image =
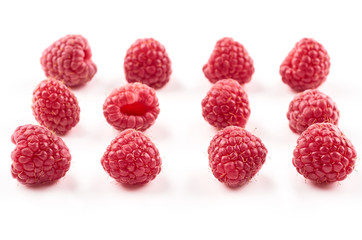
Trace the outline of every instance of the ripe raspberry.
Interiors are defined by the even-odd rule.
[[[236,126],[245,127],[245,126],[250,115],[250,109],[249,104],[248,97],[246,93],[243,89],[241,85],[236,81],[231,79],[225,79],[217,82],[209,91],[206,96],[202,101],[202,114],[205,120],[218,129],[233,125]]]
[[[120,133],[111,143],[108,147],[101,160],[101,163],[105,171],[116,180],[121,183],[134,185],[135,184],[141,184],[146,183],[154,179],[161,170],[161,159],[158,150],[149,138],[141,132],[131,129],[127,129]]]
[[[344,180],[352,171],[354,169],[356,158],[356,152],[354,147],[352,144],[340,130],[338,127],[330,123],[316,123],[307,128],[297,140],[297,145],[293,153],[293,164],[296,168],[298,172],[306,178],[314,181],[318,183],[327,183]]]
[[[125,74],[126,78],[129,83],[136,82],[140,82],[149,86],[155,89],[161,88],[169,81],[172,71],[171,66],[171,62],[169,58],[163,45],[157,41],[151,38],[144,39],[139,39],[135,41],[127,51],[124,61],[124,66]]]
[[[307,90],[295,96],[295,98],[291,101],[289,105],[289,109],[287,113],[287,117],[289,121],[289,126],[292,131],[299,134],[301,133],[314,123],[329,122],[336,125],[338,124],[339,116],[339,111],[334,101],[330,97],[323,93],[315,89]]]
[[[16,146],[11,155],[12,160],[11,171],[13,177],[23,184],[34,185],[51,182],[59,179],[64,176],[69,169],[71,160],[71,156],[68,148],[60,137],[57,136],[46,128],[41,126],[31,125],[19,126],[12,135],[11,140]]]
[[[141,131],[148,129],[152,125],[153,125],[160,111],[157,97],[154,89],[147,86],[141,83],[130,83],[122,87],[114,90],[106,99],[103,106],[103,112],[107,122],[120,131],[131,128]]]
[[[261,168],[265,161],[267,153],[267,149],[259,138],[242,128],[234,126],[229,126],[224,129],[219,131],[212,139],[208,148],[209,160],[209,165],[213,174],[219,181],[224,183],[231,187],[240,186],[249,181]]]
[[[61,38],[44,50],[41,59],[41,65],[47,77],[52,77],[58,80],[64,81],[65,84],[69,87],[74,87],[85,83],[91,80],[97,71],[96,65],[92,62],[91,58],[92,54],[87,39],[80,35],[66,35],[65,37]]]
[[[313,89],[318,87],[325,81],[327,76],[329,72],[330,64],[330,58],[327,52],[321,44],[314,40],[309,38],[305,38],[298,42],[288,55],[283,62],[280,67],[280,74],[282,77],[282,81],[288,85],[294,90],[298,92],[303,91],[307,89]]]
[[[253,61],[246,50],[243,45],[235,41],[231,38],[223,38],[218,40],[212,53],[208,61],[208,63],[203,66],[203,71],[206,78],[208,78],[211,83],[215,83],[220,80],[230,78],[236,80],[241,84],[244,84],[250,81],[254,71]]]
[[[69,131],[73,127],[79,122],[80,109],[78,103],[77,99],[75,96],[64,84],[57,80],[51,79],[46,79],[41,82],[36,88],[33,93],[32,106],[33,114],[38,122],[42,125],[53,131],[58,134],[62,135]]]

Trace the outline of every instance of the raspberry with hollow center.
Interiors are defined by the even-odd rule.
[[[171,66],[171,62],[166,51],[164,46],[156,40],[151,38],[147,38],[145,39],[139,39],[135,41],[127,51],[124,61],[124,69],[126,78],[129,83],[136,82],[140,82],[149,86],[155,89],[162,88],[165,84],[169,82],[170,76],[172,72]]]
[[[250,115],[250,109],[249,104],[248,97],[246,93],[242,87],[237,81],[230,79],[225,79],[219,81],[211,87],[206,96],[202,101],[202,114],[205,120],[218,129],[233,125],[236,126],[245,127],[245,126]]]
[[[343,180],[351,173],[354,168],[357,154],[354,147],[350,141],[340,130],[338,127],[330,123],[316,123],[307,128],[297,140],[297,145],[293,153],[293,164],[296,168],[298,172],[306,178],[319,183],[329,183]]]
[[[234,126],[229,126],[224,129],[219,131],[212,139],[208,148],[209,160],[209,165],[214,176],[220,181],[231,187],[241,186],[249,181],[261,168],[265,161],[267,154],[267,149],[259,138],[242,128]]]
[[[91,59],[92,55],[87,39],[80,35],[66,35],[52,44],[46,49],[43,52],[41,59],[41,65],[47,77],[51,77],[64,82],[68,87],[73,87],[81,85],[91,80],[97,71],[97,68]]]
[[[314,123],[329,122],[336,125],[338,124],[339,116],[339,111],[334,101],[330,97],[323,93],[315,89],[310,90],[306,90],[303,92],[296,95],[289,105],[289,108],[287,113],[287,117],[289,121],[289,126],[292,131],[299,134],[301,133]]]
[[[32,106],[33,114],[38,122],[42,125],[53,131],[58,134],[63,135],[76,125],[79,121],[80,115],[80,110],[77,99],[75,96],[64,84],[57,80],[51,79],[46,79],[41,82],[36,88],[33,93]]]
[[[235,80],[242,84],[249,82],[254,72],[254,68],[253,61],[246,50],[243,45],[236,41],[231,38],[223,38],[218,40],[212,53],[207,63],[203,67],[203,71],[206,77],[211,83],[215,83],[220,80],[230,78]]]
[[[154,179],[161,171],[161,159],[158,150],[149,138],[141,132],[131,129],[127,129],[120,133],[111,143],[108,147],[101,160],[101,163],[105,171],[113,178],[120,183],[133,185],[136,184],[144,184]]]
[[[28,124],[30,125],[19,126],[14,132],[11,138],[11,140],[16,146],[11,155],[12,162],[11,169],[12,176],[17,179],[20,183],[28,185],[35,185],[45,183],[49,183],[59,179],[64,176],[70,167],[71,160],[71,156],[68,148],[65,144],[62,139],[44,127]]]
[[[128,128],[132,128],[138,130],[143,131],[147,129],[152,125],[153,125],[160,111],[157,97],[154,89],[143,84],[139,83],[129,83],[129,84],[114,90],[106,99],[103,105],[103,112],[107,122],[118,130],[124,130]]]
[[[305,38],[296,43],[296,44],[282,63],[280,67],[280,74],[282,77],[282,81],[296,91],[299,92],[303,91],[307,89],[312,89],[316,88],[322,84],[326,79],[329,73],[330,63],[330,58],[327,52],[323,46],[319,43],[313,39],[309,38]]]

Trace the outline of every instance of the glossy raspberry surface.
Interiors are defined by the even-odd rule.
[[[133,185],[146,183],[154,179],[161,171],[161,164],[162,162],[158,150],[152,141],[145,135],[141,132],[132,129],[128,129],[121,132],[111,143],[108,147],[101,160],[101,163],[104,169],[112,178],[121,183]]]
[[[103,112],[107,122],[117,129],[122,131],[128,128],[132,128],[141,131],[148,129],[152,125],[153,125],[160,111],[158,99],[154,89],[141,83],[129,83],[113,91],[106,99],[103,105]]]
[[[209,79],[210,82],[214,83],[220,80],[230,78],[235,80],[242,84],[249,82],[254,72],[254,68],[253,61],[246,50],[243,45],[236,41],[231,38],[226,38],[218,40],[210,57],[207,63],[203,66],[203,70],[205,77]]]
[[[47,77],[51,77],[64,82],[68,87],[73,87],[81,85],[91,80],[97,71],[97,68],[91,59],[92,55],[90,47],[87,39],[80,35],[66,35],[53,43],[47,48],[43,52],[41,59],[41,65]]]
[[[267,154],[267,149],[259,138],[242,128],[234,126],[229,126],[224,129],[219,131],[212,139],[208,148],[209,160],[209,165],[214,176],[221,182],[231,187],[241,186],[249,181],[261,168],[265,161]]]
[[[71,160],[71,156],[68,148],[60,137],[57,136],[46,128],[41,126],[32,125],[28,125],[20,126],[14,131],[11,140],[16,146],[11,155],[12,162],[11,169],[12,176],[17,179],[20,183],[28,185],[35,185],[45,183],[49,183],[59,179],[64,176],[70,167]]]
[[[80,108],[77,99],[70,89],[66,87],[63,83],[57,80],[51,79],[46,79],[41,82],[36,88],[33,93],[32,106],[33,114],[38,122],[49,129],[60,135],[62,135],[66,133],[78,123],[80,118]]]
[[[326,79],[329,73],[330,63],[330,58],[327,52],[323,46],[319,43],[313,39],[309,38],[305,38],[296,43],[296,44],[282,63],[280,67],[280,74],[282,77],[282,81],[296,91],[299,92],[303,91],[307,89],[313,89],[319,87]]]
[[[339,115],[339,111],[336,104],[330,97],[316,89],[311,90],[306,90],[303,92],[296,95],[289,105],[289,108],[287,113],[287,117],[289,121],[289,126],[292,131],[299,134],[305,130],[311,125],[315,123],[328,122],[338,125]]]
[[[202,114],[205,120],[215,127],[220,129],[229,126],[236,126],[245,127],[245,126],[250,115],[250,110],[248,97],[242,86],[236,81],[231,79],[225,79],[219,81],[211,87],[206,96],[202,101]]]
[[[140,82],[149,86],[155,89],[162,88],[165,84],[169,82],[170,76],[172,72],[171,66],[171,62],[166,51],[164,46],[159,42],[152,38],[148,38],[144,39],[139,39],[135,41],[127,51],[124,61],[124,69],[126,78],[128,82]]]
[[[293,153],[293,164],[296,168],[298,172],[306,178],[319,183],[329,183],[344,180],[353,170],[355,166],[356,156],[357,156],[355,148],[347,137],[342,133],[338,127],[330,123],[316,123],[307,128],[297,140],[297,145]]]

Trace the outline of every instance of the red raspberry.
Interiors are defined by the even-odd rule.
[[[233,125],[242,127],[246,127],[245,126],[250,115],[250,109],[249,104],[248,97],[246,93],[242,87],[237,81],[230,79],[225,79],[217,82],[209,91],[206,96],[202,101],[202,114],[205,120],[218,129]]]
[[[163,45],[157,41],[151,38],[144,39],[139,39],[135,41],[127,51],[124,61],[124,66],[125,74],[126,78],[129,83],[136,82],[140,82],[149,86],[155,89],[161,88],[169,81],[172,71],[171,66],[171,62],[169,58]]]
[[[330,64],[330,58],[327,52],[322,45],[313,39],[305,38],[298,42],[288,55],[283,62],[280,67],[280,74],[282,77],[282,81],[288,85],[294,90],[298,92],[303,91],[307,89],[313,89],[318,87],[325,81],[327,76],[329,72]]]
[[[128,128],[132,128],[138,130],[143,131],[147,129],[152,125],[153,125],[160,111],[157,97],[154,89],[140,83],[129,83],[129,84],[114,90],[106,99],[103,106],[103,112],[107,122],[117,129],[122,131]]]
[[[339,116],[339,111],[334,101],[330,97],[319,91],[315,89],[311,90],[307,90],[295,96],[295,98],[291,101],[289,105],[289,109],[287,113],[287,117],[289,121],[289,126],[292,131],[299,134],[301,133],[314,123],[329,122],[336,125],[338,124]]]
[[[41,65],[47,77],[52,77],[58,80],[64,81],[65,84],[70,87],[81,85],[91,80],[97,71],[96,65],[92,62],[91,58],[92,54],[87,39],[80,35],[66,35],[66,36],[58,40],[44,50],[41,59]]]
[[[307,128],[297,140],[297,145],[293,153],[293,164],[296,168],[298,172],[306,178],[314,181],[318,183],[329,183],[343,180],[351,173],[354,168],[356,159],[356,152],[354,147],[352,144],[340,130],[338,127],[330,123],[316,123]]]
[[[231,38],[223,38],[218,40],[212,53],[208,61],[208,63],[203,66],[203,70],[205,77],[209,79],[210,82],[214,83],[222,79],[230,78],[236,80],[241,84],[244,84],[250,81],[254,71],[253,61],[246,50],[243,45],[235,41]]]
[[[64,84],[57,80],[51,79],[46,79],[41,82],[36,88],[33,93],[32,106],[33,114],[38,122],[42,125],[53,131],[58,134],[62,135],[69,131],[73,127],[79,122],[80,109],[78,103],[77,99],[75,96]]]
[[[12,161],[11,170],[12,176],[22,183],[29,185],[34,185],[51,182],[59,179],[64,176],[69,169],[71,160],[71,156],[68,148],[60,137],[57,136],[46,128],[41,126],[31,125],[30,124],[18,127],[12,135],[11,140],[16,146],[16,147],[11,154]]]
[[[224,129],[219,131],[212,139],[208,148],[209,160],[209,165],[213,174],[219,181],[224,183],[231,187],[240,186],[249,181],[261,168],[265,161],[267,153],[267,149],[259,138],[242,128],[234,126],[229,126]]]
[[[120,133],[111,143],[108,147],[101,160],[101,163],[105,171],[113,178],[119,182],[125,184],[141,184],[146,183],[154,179],[161,170],[161,159],[158,150],[149,138],[141,132],[131,129],[127,129]]]

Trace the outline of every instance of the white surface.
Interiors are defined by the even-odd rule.
[[[294,93],[282,83],[279,74],[279,65],[297,41],[304,37],[312,37],[324,45],[331,57],[331,68],[327,81],[319,88],[334,99],[341,112],[340,127],[354,144],[359,155],[362,147],[361,130],[361,66],[362,42],[361,27],[362,17],[358,1],[253,1],[249,3],[233,2],[151,1],[122,3],[103,1],[99,3],[64,1],[59,2],[11,1],[0,3],[1,36],[0,41],[1,107],[0,216],[0,239],[134,239],[224,239],[275,238],[308,239],[312,238],[335,239],[361,237],[359,216],[362,212],[362,178],[360,158],[354,171],[345,181],[325,187],[318,187],[303,179],[292,165],[291,159],[297,136],[290,131],[285,114]],[[33,189],[19,184],[10,174],[10,154],[14,147],[9,138],[18,125],[36,123],[30,108],[33,88],[44,78],[39,61],[42,51],[55,40],[70,33],[83,34],[89,41],[98,70],[94,79],[85,86],[74,91],[79,101],[81,112],[81,121],[64,139],[72,154],[72,165],[66,176],[54,185]],[[161,174],[151,183],[136,189],[122,187],[110,178],[101,167],[100,160],[106,147],[117,134],[106,122],[102,113],[102,103],[111,90],[126,83],[123,71],[123,59],[127,49],[136,39],[151,36],[164,44],[172,62],[173,72],[170,83],[157,92],[160,103],[161,112],[155,124],[147,132],[159,149],[163,162]],[[210,55],[217,40],[227,35],[244,44],[254,61],[256,70],[251,82],[246,87],[251,106],[251,116],[246,128],[261,138],[269,150],[267,161],[257,176],[246,186],[233,190],[226,187],[215,179],[208,167],[207,146],[216,131],[202,119],[200,103],[211,85],[202,73],[202,67]]]

